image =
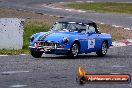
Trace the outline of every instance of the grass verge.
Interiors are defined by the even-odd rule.
[[[24,49],[12,50],[2,49],[1,51],[0,49],[0,54],[7,55],[14,55],[25,54],[29,54],[30,53],[28,49]]]
[[[75,8],[76,9],[91,10],[99,12],[110,12],[119,13],[123,13],[132,14],[132,3],[121,3],[107,2],[95,2],[93,3],[72,3],[64,5],[66,7]]]

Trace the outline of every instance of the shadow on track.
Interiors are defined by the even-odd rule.
[[[68,60],[75,59],[110,59],[112,57],[113,59],[114,56],[107,55],[104,57],[99,57],[96,55],[91,55],[85,54],[87,55],[79,55],[78,57],[74,58],[70,58],[64,55],[62,56],[63,55],[59,56],[61,55],[49,56],[43,56],[42,59],[70,59]]]

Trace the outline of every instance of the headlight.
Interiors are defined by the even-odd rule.
[[[63,41],[63,43],[68,43],[70,41],[66,38],[64,38]]]
[[[30,41],[33,42],[35,38],[33,37],[31,37]]]

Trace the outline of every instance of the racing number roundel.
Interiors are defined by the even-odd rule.
[[[93,48],[94,48],[95,44],[95,39],[88,39],[88,49]]]

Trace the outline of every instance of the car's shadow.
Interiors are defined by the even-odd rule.
[[[73,59],[108,59],[117,57],[118,56],[111,55],[107,55],[103,57],[99,57],[96,55],[91,55],[88,54],[84,55],[79,55],[79,56],[75,58],[71,58],[64,55],[59,55],[47,56],[43,56],[42,59],[70,59],[68,60]]]
[[[42,57],[40,58],[35,59],[37,60],[44,59],[42,60],[51,59],[69,59],[67,60],[76,59],[113,59],[118,58],[122,59],[127,58],[132,58],[132,55],[128,55],[118,54],[107,54],[107,55],[103,57],[99,57],[95,54],[80,54],[78,57],[74,58],[70,58],[65,55],[48,55],[44,54],[46,55],[42,55]],[[33,58],[33,57],[32,56],[32,58]]]

